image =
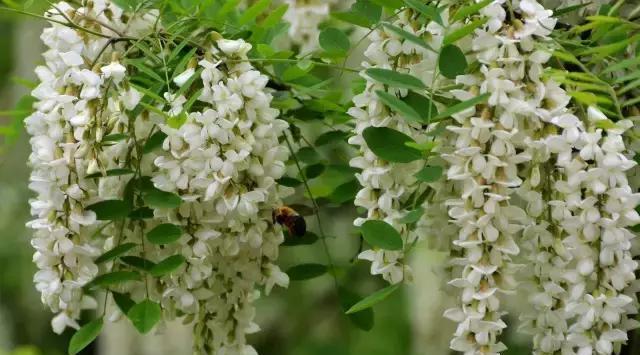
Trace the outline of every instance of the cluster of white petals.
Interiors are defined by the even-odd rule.
[[[289,125],[278,118],[279,111],[270,107],[272,97],[266,88],[268,78],[256,70],[246,61],[251,45],[241,40],[218,39],[199,63],[203,89],[198,99],[198,109],[184,112],[186,121],[178,127],[161,123],[160,128],[167,136],[162,146],[164,153],[153,160],[157,169],[151,180],[157,189],[178,194],[185,201],[177,210],[155,209],[155,216],[183,226],[185,233],[176,245],[157,252],[158,261],[174,253],[186,257],[185,269],[176,276],[168,276],[159,281],[165,285],[162,300],[165,309],[178,311],[182,314],[191,314],[196,323],[196,349],[203,353],[255,355],[255,350],[246,343],[245,336],[260,329],[253,321],[255,311],[252,303],[258,296],[257,286],[264,286],[267,293],[276,285],[287,287],[289,279],[273,262],[277,259],[279,246],[283,241],[282,231],[271,222],[272,211],[281,204],[282,189],[275,182],[284,175],[288,151],[278,140]],[[181,115],[183,101],[177,108],[175,95],[167,93],[174,100],[169,115]]]
[[[568,285],[567,293],[564,298],[566,318],[570,320],[567,336],[561,347],[563,352],[571,354],[614,354],[627,339],[627,331],[636,327],[638,323],[628,316],[637,313],[638,303],[635,294],[639,288],[634,274],[638,266],[637,261],[633,260],[632,241],[635,236],[628,228],[640,223],[640,217],[635,209],[640,201],[640,195],[630,188],[626,173],[637,164],[625,155],[627,149],[622,136],[625,130],[631,127],[631,121],[623,120],[599,129],[602,122],[610,122],[602,112],[591,106],[582,120],[573,115],[564,115],[555,122],[561,132],[548,138],[549,147],[557,156],[556,165],[561,172],[553,186],[564,199],[551,201],[553,218],[563,229],[562,247],[571,255],[563,278]]]
[[[368,148],[362,133],[367,127],[388,127],[401,132],[420,142],[425,142],[427,138],[425,129],[420,123],[410,122],[389,108],[378,97],[375,91],[386,90],[385,86],[370,78],[363,72],[362,76],[366,79],[366,86],[363,92],[353,98],[354,106],[348,112],[355,120],[354,135],[349,139],[349,143],[359,147],[359,154],[351,160],[350,165],[363,171],[355,174],[362,188],[356,196],[355,205],[367,209],[366,217],[356,219],[355,225],[359,226],[368,220],[382,220],[393,226],[401,235],[406,248],[417,238],[417,233],[411,233],[407,226],[399,221],[407,212],[418,206],[412,206],[411,196],[415,193],[421,193],[426,187],[420,185],[414,176],[423,166],[423,162],[395,163],[386,161],[378,157]],[[371,34],[371,43],[365,52],[367,60],[362,64],[366,68],[384,68],[414,75],[426,82],[431,82],[434,74],[435,53],[427,50],[385,28],[380,28]],[[371,261],[371,274],[380,275],[390,283],[397,283],[411,278],[411,272],[404,258],[404,252],[379,249],[371,249],[361,253],[358,258]],[[422,37],[434,48],[440,48],[444,33],[443,27],[433,22],[424,27],[417,22],[417,14],[410,10],[403,10],[393,24],[418,37]],[[407,90],[397,90],[390,88],[389,93],[403,97],[409,94]]]
[[[500,295],[513,293],[517,285],[515,275],[519,267],[512,259],[521,252],[516,238],[526,225],[525,235],[534,234],[536,239],[546,231],[546,225],[537,223],[535,216],[540,216],[544,207],[540,202],[541,173],[540,166],[549,159],[549,153],[540,138],[550,115],[567,103],[556,102],[555,91],[559,90],[556,84],[543,79],[543,65],[550,58],[550,50],[543,45],[555,23],[550,12],[533,0],[514,1],[508,4],[504,1],[497,0],[482,9],[480,15],[486,17],[486,24],[472,35],[471,52],[469,56],[481,64],[477,73],[458,76],[456,80],[464,88],[450,92],[459,100],[467,100],[482,94],[489,94],[487,103],[453,115],[455,123],[447,128],[456,135],[454,152],[442,156],[449,162],[447,178],[460,186],[459,197],[446,201],[452,222],[458,226],[458,238],[453,243],[453,263],[460,273],[448,283],[462,291],[459,306],[445,311],[445,316],[459,323],[450,347],[465,354],[497,354],[507,349],[498,338],[507,326],[502,319],[504,311],[501,307]],[[514,201],[517,192],[526,203],[523,209]],[[517,19],[506,19],[509,5]],[[546,276],[536,270],[537,278],[546,280]],[[533,260],[535,266],[541,262]]]
[[[271,107],[272,96],[267,86],[268,78],[252,67],[247,59],[251,45],[243,41],[217,38],[197,63],[174,77],[165,98],[166,115],[160,115],[161,105],[156,110],[133,113],[143,96],[128,81],[127,69],[120,57],[126,50],[125,43],[111,40],[125,35],[142,37],[156,23],[154,11],[131,17],[109,2],[93,1],[79,8],[59,2],[46,15],[56,21],[43,32],[45,65],[35,69],[41,83],[33,92],[36,111],[26,121],[33,151],[29,161],[33,169],[30,186],[37,196],[31,202],[34,219],[27,224],[35,230],[32,243],[36,251],[33,259],[40,269],[34,278],[43,300],[56,314],[51,324],[58,334],[68,327],[79,328],[78,320],[83,309],[95,308],[97,303],[83,288],[101,274],[120,270],[123,265],[110,261],[98,267],[96,257],[124,243],[133,243],[140,254],[128,259],[156,263],[172,258],[183,261],[179,270],[154,278],[145,275],[143,282],[127,282],[112,286],[111,291],[129,295],[135,303],[148,299],[162,304],[163,320],[185,316],[195,327],[194,349],[200,353],[256,355],[256,351],[246,343],[246,335],[258,331],[253,303],[259,296],[258,286],[269,293],[275,285],[287,287],[289,279],[275,264],[283,237],[282,230],[272,222],[272,210],[281,205],[281,197],[291,192],[275,183],[284,174],[288,151],[279,139],[289,125],[278,118],[279,111]],[[155,208],[152,216],[114,222],[100,221],[88,206],[106,200],[134,200],[133,206],[142,207],[136,194],[153,188],[177,195],[183,201],[178,208]],[[162,246],[145,244],[144,240],[152,229],[169,223],[180,226],[183,233],[177,242]],[[140,141],[161,133],[166,135],[161,149],[141,153]],[[175,93],[188,83],[197,86],[199,95],[191,100]],[[67,20],[89,29],[93,34],[64,25]],[[121,318],[117,309],[109,319],[115,321]],[[198,70],[200,77],[191,81]]]
[[[318,49],[319,25],[329,18],[332,6],[337,4],[339,0],[281,0],[281,2],[289,6],[283,18],[290,24],[288,31],[289,38],[292,44],[298,46],[301,53],[308,53]]]
[[[37,194],[30,202],[33,219],[27,225],[35,230],[32,243],[35,249],[34,260],[39,269],[33,280],[42,295],[42,301],[57,314],[52,321],[53,330],[59,334],[67,327],[77,328],[81,310],[96,307],[95,300],[84,293],[83,287],[97,275],[99,270],[93,259],[102,252],[100,240],[90,238],[98,224],[95,213],[85,208],[89,205],[108,197],[118,185],[118,176],[98,182],[90,176],[123,166],[129,144],[127,140],[108,142],[105,137],[128,130],[128,121],[121,95],[125,67],[118,62],[116,45],[109,46],[109,37],[117,35],[114,31],[130,31],[134,34],[149,26],[148,19],[140,17],[130,18],[124,24],[122,10],[108,1],[95,0],[76,8],[65,2],[56,3],[45,15],[54,21],[43,31],[41,38],[47,48],[43,55],[46,64],[36,67],[36,73],[41,83],[33,90],[32,95],[36,98],[35,111],[25,122],[31,138],[32,153],[28,159],[32,170],[29,187]],[[62,25],[68,19],[105,36],[93,35]],[[113,62],[102,60],[113,55]]]

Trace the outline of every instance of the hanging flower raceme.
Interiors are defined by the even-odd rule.
[[[564,195],[564,200],[552,201],[554,207],[553,216],[560,222],[565,234],[563,241],[564,246],[571,254],[572,260],[564,277],[571,286],[565,302],[567,315],[571,322],[564,347],[580,354],[613,354],[627,339],[627,331],[638,326],[628,315],[636,313],[638,303],[635,295],[637,284],[634,273],[638,266],[631,252],[631,245],[634,235],[628,228],[637,224],[640,220],[635,208],[640,200],[640,196],[630,188],[626,174],[636,163],[624,156],[626,149],[622,135],[631,125],[628,121],[619,121],[614,124],[597,108],[589,107],[583,121],[573,116],[558,122],[561,133],[551,138],[554,152],[558,152],[557,165],[563,172],[554,187]]]
[[[179,226],[185,232],[176,246],[151,252],[160,260],[173,255],[181,255],[185,261],[183,272],[158,280],[163,285],[162,302],[166,310],[187,314],[195,320],[196,348],[204,353],[228,354],[252,354],[256,351],[246,344],[245,335],[260,329],[253,321],[254,309],[252,303],[259,296],[256,286],[264,286],[267,294],[274,285],[288,286],[288,277],[273,263],[278,255],[278,245],[284,241],[282,231],[275,228],[271,220],[273,210],[281,204],[279,189],[275,181],[284,175],[288,151],[278,140],[288,125],[278,118],[279,111],[270,107],[272,97],[266,88],[268,78],[256,70],[246,61],[251,45],[241,40],[217,39],[198,63],[202,88],[196,110],[184,105],[185,99],[170,92],[165,95],[170,104],[169,116],[183,117],[185,121],[177,125],[163,124],[159,127],[167,136],[163,144],[163,153],[153,162],[157,168],[152,180],[157,189],[178,194],[184,201],[178,209],[155,209],[155,216]]]
[[[396,229],[402,237],[404,247],[411,245],[417,236],[409,231],[408,226],[399,221],[407,212],[418,206],[413,206],[409,196],[425,191],[414,176],[424,165],[420,160],[408,163],[389,162],[379,157],[366,145],[364,131],[368,128],[386,127],[403,133],[419,142],[426,142],[426,132],[421,122],[412,122],[399,113],[392,111],[379,96],[381,92],[402,97],[409,95],[408,90],[385,89],[384,85],[369,77],[366,69],[362,75],[366,80],[366,89],[353,98],[355,106],[349,110],[349,114],[355,118],[356,125],[353,136],[348,142],[359,147],[359,155],[351,160],[350,165],[361,170],[356,176],[362,188],[356,196],[355,205],[367,209],[366,217],[356,219],[355,225],[360,226],[368,220],[382,220]],[[431,82],[434,74],[435,53],[404,39],[395,32],[386,28],[373,31],[372,42],[364,53],[368,60],[362,64],[369,69],[384,69],[413,74],[427,82]],[[389,283],[397,283],[411,277],[410,270],[404,259],[404,252],[380,249],[375,248],[361,253],[358,258],[371,261],[371,274],[381,274]],[[443,31],[441,26],[435,23],[425,26],[417,25],[416,14],[410,10],[403,10],[393,25],[428,41],[434,48],[438,48],[442,41]]]
[[[330,17],[331,6],[337,4],[338,0],[281,0],[284,4],[289,5],[283,19],[291,24],[288,31],[289,37],[293,45],[300,46],[300,53],[310,53],[318,48],[319,25]]]
[[[84,292],[83,287],[99,274],[95,259],[101,252],[102,246],[99,238],[92,238],[98,227],[96,213],[86,207],[109,196],[124,185],[118,177],[98,183],[95,179],[110,170],[122,167],[130,142],[110,139],[128,130],[128,121],[123,112],[126,108],[121,99],[125,68],[119,61],[118,49],[123,47],[110,42],[110,38],[120,36],[128,24],[136,24],[131,32],[142,30],[146,22],[139,17],[130,17],[125,24],[121,9],[108,2],[89,2],[83,7],[76,8],[64,2],[57,3],[45,15],[52,20],[51,26],[44,30],[41,37],[47,49],[44,54],[45,64],[36,68],[36,73],[41,83],[31,93],[36,99],[36,112],[26,119],[27,130],[31,136],[32,153],[28,161],[33,169],[29,186],[37,195],[31,202],[31,209],[34,219],[27,225],[35,230],[32,243],[35,249],[34,260],[39,269],[34,278],[37,289],[42,293],[42,301],[57,314],[52,321],[53,330],[59,334],[67,327],[77,327],[81,310],[96,307],[96,301]],[[89,34],[64,25],[65,21],[73,21],[79,26],[91,27],[95,34]]]
[[[472,38],[471,58],[481,63],[477,72],[458,76],[456,81],[465,88],[451,92],[459,100],[468,100],[479,95],[487,95],[487,103],[454,115],[455,124],[447,128],[456,134],[455,151],[444,156],[450,165],[446,178],[461,185],[461,197],[447,201],[450,216],[459,229],[458,239],[453,242],[456,251],[452,262],[462,273],[449,283],[462,291],[459,307],[446,311],[445,316],[459,323],[450,348],[469,354],[496,354],[506,349],[498,337],[507,326],[501,318],[504,312],[500,305],[499,295],[512,293],[516,287],[515,274],[518,268],[511,259],[521,251],[514,238],[524,225],[532,222],[523,210],[511,201],[517,191],[533,204],[541,195],[536,191],[540,185],[540,165],[548,159],[548,152],[539,138],[544,131],[547,112],[545,102],[551,95],[545,91],[554,84],[542,81],[542,66],[551,55],[543,45],[555,23],[548,12],[534,1],[524,1],[508,4],[496,1],[481,9],[480,16],[485,18],[483,27],[476,30]],[[541,205],[530,205],[527,209],[535,216],[540,214]],[[529,229],[531,234],[545,229],[545,225],[534,225],[535,230]],[[508,5],[515,17],[507,20]]]

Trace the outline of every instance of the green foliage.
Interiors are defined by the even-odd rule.
[[[385,288],[377,291],[371,294],[358,302],[351,307],[347,310],[346,314],[353,314],[370,308],[383,301],[398,289],[401,286],[397,284],[396,285],[392,285]]]
[[[125,218],[130,213],[131,209],[130,205],[126,202],[121,200],[106,200],[87,206],[86,209],[94,212],[98,220],[116,220]]]
[[[450,107],[436,116],[433,120],[438,120],[446,118],[452,116],[452,115],[470,108],[474,107],[479,104],[484,102],[490,97],[491,93],[485,93],[469,100],[464,101],[456,104]]]
[[[95,260],[95,263],[98,264],[110,261],[125,254],[134,248],[138,246],[138,244],[132,243],[125,243],[120,245],[119,245],[108,251],[104,253]]]
[[[444,76],[448,78],[453,79],[458,75],[464,74],[467,67],[467,62],[465,56],[461,49],[454,45],[450,44],[445,46],[441,50],[439,61],[439,68],[441,72]]]
[[[181,255],[174,255],[166,258],[150,268],[150,274],[155,277],[161,277],[170,274],[174,272],[184,264],[187,260]]]
[[[435,22],[442,26],[443,26],[443,22],[441,17],[440,12],[436,7],[432,5],[428,5],[418,0],[404,0],[405,4],[411,8],[417,11],[423,15],[430,20]]]
[[[140,333],[145,334],[152,330],[155,325],[161,320],[161,310],[160,305],[148,299],[147,299],[137,304],[132,306],[127,313],[127,316],[131,321],[134,326]]]
[[[415,90],[424,90],[427,88],[421,80],[411,75],[397,72],[392,70],[379,68],[372,68],[365,70],[366,75],[376,81],[394,88],[403,88]]]
[[[396,26],[389,23],[383,23],[383,26],[392,32],[396,34],[406,40],[433,52],[436,52],[432,47],[427,44],[424,40]]]
[[[415,143],[413,139],[403,133],[387,127],[369,127],[364,130],[363,135],[369,149],[380,158],[391,162],[404,163],[408,163],[422,158],[422,153],[417,149],[407,146],[407,143]]]
[[[409,105],[394,95],[392,95],[384,91],[378,90],[377,89],[376,94],[382,102],[393,110],[401,114],[403,118],[410,122],[424,123],[423,118],[420,114]]]
[[[379,20],[382,13],[382,5],[379,1],[365,0],[357,0],[347,12],[336,12],[332,13],[332,16],[340,20],[357,26],[369,28],[376,25]],[[393,0],[393,2],[398,0]]]
[[[68,351],[68,355],[74,355],[78,353],[85,348],[90,344],[97,338],[101,331],[103,326],[103,322],[102,318],[93,320],[92,322],[86,324],[79,329],[72,337],[69,344]]]
[[[327,266],[320,264],[308,263],[310,264],[303,264],[297,265],[292,267],[287,270],[290,280],[295,281],[300,281],[307,280],[321,276],[325,274],[328,270]]]
[[[335,28],[325,28],[320,34],[319,37],[319,43],[322,49],[324,49],[329,55],[334,56],[342,56],[346,55],[349,50],[350,46],[349,38],[341,31]]]
[[[154,208],[165,208],[167,209],[176,208],[180,206],[183,200],[177,195],[173,193],[159,190],[154,188],[145,191],[144,198],[147,205]]]
[[[116,285],[121,283],[133,281],[138,281],[142,279],[139,273],[132,271],[116,271],[104,274],[98,276],[86,286],[90,288],[101,287],[105,288]]]
[[[424,209],[421,207],[418,208],[409,212],[404,216],[400,219],[398,220],[400,223],[407,224],[417,223],[424,214]]]
[[[443,168],[439,166],[426,166],[421,170],[414,176],[420,181],[429,183],[437,181],[441,178],[443,172]]]
[[[161,245],[165,244],[169,244],[178,240],[182,236],[183,232],[182,227],[172,224],[168,223],[164,223],[157,226],[147,233],[147,238],[151,243]]]
[[[395,228],[383,221],[379,220],[368,220],[361,226],[361,230],[363,237],[371,246],[387,250],[401,250],[403,246],[402,238]]]

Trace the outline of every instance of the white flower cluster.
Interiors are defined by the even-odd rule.
[[[163,145],[164,153],[153,161],[158,170],[151,179],[157,188],[180,195],[185,202],[176,210],[156,209],[155,215],[173,223],[182,225],[185,232],[177,247],[157,252],[162,255],[182,254],[187,260],[183,273],[160,280],[166,285],[161,298],[164,307],[196,316],[196,349],[204,353],[227,354],[255,354],[255,350],[245,342],[245,335],[260,329],[253,321],[255,311],[251,303],[259,296],[255,286],[264,286],[267,293],[276,285],[287,287],[289,279],[273,262],[277,259],[279,245],[283,240],[282,230],[275,228],[271,220],[272,211],[281,204],[279,189],[275,181],[284,175],[288,151],[278,140],[288,126],[286,122],[278,119],[279,111],[270,107],[272,97],[266,88],[268,78],[256,70],[246,61],[251,45],[241,40],[219,39],[199,63],[203,88],[198,100],[201,104],[198,109],[185,111],[186,120],[178,129],[164,123],[161,128],[167,136]],[[180,115],[182,99],[168,93],[173,100],[170,115]]]
[[[622,135],[631,126],[631,122],[625,120],[609,125],[604,129],[597,127],[604,122],[610,122],[602,112],[594,107],[590,107],[583,121],[572,115],[566,115],[556,122],[561,130],[560,134],[549,137],[548,142],[551,150],[557,154],[556,164],[561,173],[554,186],[564,199],[551,201],[553,218],[558,221],[564,233],[562,243],[570,256],[564,278],[569,287],[563,298],[566,316],[570,323],[565,341],[555,348],[571,354],[613,354],[627,339],[627,331],[637,326],[637,322],[626,316],[637,313],[638,303],[635,294],[639,288],[634,273],[638,266],[632,255],[631,246],[634,234],[627,228],[640,223],[640,217],[635,209],[640,201],[640,195],[630,188],[626,174],[636,163],[625,156],[626,149]]]
[[[355,118],[356,125],[353,136],[349,139],[349,143],[359,147],[359,155],[351,160],[350,165],[363,171],[355,174],[362,188],[356,196],[355,205],[367,209],[366,217],[356,219],[355,225],[359,226],[369,219],[383,220],[395,228],[401,234],[405,246],[409,245],[416,239],[416,234],[410,233],[406,226],[398,221],[412,208],[409,196],[421,187],[414,176],[423,166],[423,162],[401,163],[393,163],[380,159],[368,148],[363,136],[363,131],[369,127],[388,127],[406,134],[421,143],[426,140],[425,129],[419,124],[410,122],[386,106],[377,96],[376,90],[386,90],[383,85],[362,74],[367,81],[365,91],[353,98],[355,106],[349,110],[349,114]],[[368,60],[362,64],[367,68],[377,68],[390,69],[415,75],[430,83],[434,72],[435,54],[409,41],[386,29],[377,29],[371,36],[372,42],[364,53]],[[411,278],[411,272],[404,259],[404,252],[375,249],[362,252],[358,258],[371,261],[371,273],[375,275],[379,274],[390,283],[397,283]],[[439,48],[442,42],[444,32],[441,26],[431,22],[427,27],[417,24],[414,11],[404,10],[399,15],[394,25],[428,41],[433,48]],[[405,90],[395,91],[391,89],[390,93],[404,97],[409,93]],[[410,205],[403,209],[402,204]]]
[[[121,133],[129,128],[120,95],[126,68],[118,62],[117,53],[108,38],[119,35],[115,32],[124,31],[127,24],[123,22],[122,10],[107,1],[88,1],[84,7],[75,8],[64,2],[57,3],[45,15],[54,21],[43,32],[41,38],[48,49],[44,53],[45,65],[35,68],[41,84],[31,92],[37,100],[35,113],[26,119],[27,130],[31,137],[32,154],[28,157],[32,170],[29,186],[37,195],[30,203],[34,219],[27,224],[35,230],[32,243],[35,249],[34,260],[39,269],[34,278],[37,289],[42,293],[42,301],[57,314],[52,321],[54,331],[61,334],[67,326],[77,328],[81,310],[96,307],[95,300],[83,292],[83,287],[98,274],[98,268],[94,262],[102,247],[99,241],[91,238],[97,226],[96,214],[85,207],[111,193],[106,186],[99,185],[89,175],[103,173],[109,169],[121,167],[129,144],[126,140],[107,144],[103,139],[113,133]],[[105,37],[90,34],[62,25],[67,19],[100,33]],[[128,24],[137,23],[136,28],[142,31],[145,21],[140,18],[130,18]],[[113,56],[113,62],[108,64],[101,58]]]
[[[282,0],[281,2],[289,6],[283,18],[291,24],[288,31],[291,42],[299,47],[302,54],[311,52],[318,49],[319,25],[329,18],[332,5],[338,4],[338,0]]]
[[[30,187],[38,194],[31,204],[35,219],[28,224],[36,230],[32,243],[36,250],[34,260],[39,268],[35,281],[45,303],[57,314],[52,323],[55,331],[60,334],[67,326],[77,328],[81,309],[96,308],[96,301],[82,289],[103,272],[118,271],[122,264],[109,261],[102,270],[94,261],[102,253],[126,242],[141,245],[141,256],[154,264],[174,256],[185,259],[180,271],[156,278],[145,275],[144,282],[131,282],[114,285],[111,290],[130,295],[135,302],[149,299],[161,302],[164,320],[186,315],[195,325],[195,349],[202,353],[255,355],[255,350],[246,343],[246,335],[260,329],[253,321],[255,311],[252,303],[259,296],[258,285],[268,293],[275,285],[288,286],[288,276],[275,265],[283,234],[271,221],[273,209],[281,204],[280,197],[291,191],[277,186],[276,181],[284,175],[288,151],[278,140],[288,126],[271,106],[272,96],[266,87],[268,79],[249,64],[247,54],[252,46],[241,40],[217,39],[200,60],[174,79],[176,91],[187,84],[197,71],[201,73],[197,100],[189,100],[171,90],[163,95],[168,102],[165,118],[155,110],[133,117],[132,112],[143,96],[130,85],[120,57],[128,48],[117,40],[124,35],[141,36],[156,23],[154,15],[130,16],[109,2],[94,1],[76,9],[65,3],[59,3],[46,15],[56,22],[44,31],[42,38],[48,48],[44,55],[47,64],[35,70],[42,82],[32,93],[38,100],[35,113],[26,120],[33,150],[30,160],[33,170]],[[97,221],[97,215],[88,206],[104,200],[126,200],[126,186],[135,181],[134,190],[152,183],[158,189],[179,195],[184,202],[176,209],[155,208],[153,218],[112,223]],[[144,243],[145,235],[164,222],[181,226],[183,234],[178,241],[161,247]],[[161,153],[140,154],[140,141],[156,132],[157,126],[166,134]],[[68,20],[83,28],[77,30],[64,25]],[[120,314],[117,310],[110,319],[117,320]],[[127,174],[108,174],[116,169]],[[84,28],[102,35],[87,33]]]
[[[556,109],[563,105],[554,102],[553,91],[558,86],[542,79],[542,65],[550,58],[550,52],[543,45],[555,23],[550,12],[533,0],[518,1],[507,4],[503,1],[497,0],[482,9],[480,14],[488,19],[484,27],[475,31],[471,45],[471,56],[481,64],[477,73],[458,76],[456,80],[465,89],[450,92],[459,100],[466,100],[485,93],[490,94],[487,104],[454,115],[455,124],[447,128],[456,134],[454,153],[442,155],[450,163],[446,178],[461,185],[460,197],[447,201],[449,215],[459,228],[458,237],[453,243],[455,248],[452,262],[462,273],[448,284],[461,289],[460,306],[445,311],[445,316],[459,323],[450,347],[465,354],[496,354],[506,349],[498,337],[507,326],[501,318],[504,312],[500,306],[499,295],[513,293],[516,287],[515,274],[519,267],[511,259],[521,251],[514,237],[530,220],[524,210],[512,202],[517,191],[523,196],[531,216],[540,215],[543,206],[539,203],[540,194],[536,192],[541,183],[540,165],[549,158],[545,146],[538,138],[544,132],[545,122],[550,114],[548,105]],[[545,229],[544,225],[535,225],[528,229],[530,234]],[[513,13],[517,18],[506,21],[508,6],[512,6]]]

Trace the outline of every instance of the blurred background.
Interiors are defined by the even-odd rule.
[[[356,354],[379,355],[448,355],[448,340],[453,331],[453,324],[440,316],[452,297],[442,293],[437,270],[441,268],[445,255],[420,246],[412,256],[416,279],[412,286],[404,287],[384,302],[376,305],[373,319],[366,316],[359,318],[357,327],[343,315],[333,282],[328,275],[302,282],[292,282],[287,290],[279,289],[258,301],[258,322],[263,330],[249,338],[261,355],[345,355]],[[26,162],[29,154],[29,143],[21,122],[31,104],[26,97],[28,82],[34,80],[33,69],[42,62],[39,35],[44,23],[38,19],[0,11],[0,252],[0,355],[48,355],[65,354],[71,331],[57,337],[50,329],[51,313],[42,306],[32,282],[34,266],[31,262],[32,251],[25,223],[29,218],[28,200],[31,195],[27,187],[29,172]],[[155,334],[139,337],[127,320],[116,324],[110,324],[97,343],[81,354],[114,355],[173,355],[190,354],[190,330],[180,324],[168,324]],[[359,242],[350,224],[355,215],[353,209],[327,209],[323,218],[333,259],[337,265],[348,265],[358,252]],[[327,263],[320,242],[310,246],[282,247],[281,267],[286,270],[289,266],[309,262]],[[369,277],[366,263],[358,263],[345,276],[351,289],[360,293],[360,297],[386,285],[378,278]],[[508,333],[509,354],[530,354],[526,346],[527,340]],[[43,13],[46,1],[32,1],[29,11]],[[311,218],[307,218],[311,230],[317,230]],[[314,186],[315,191],[322,192],[321,182]],[[332,177],[339,184],[340,173]],[[327,149],[348,149],[344,147],[328,147]],[[356,66],[360,59],[354,59]]]

